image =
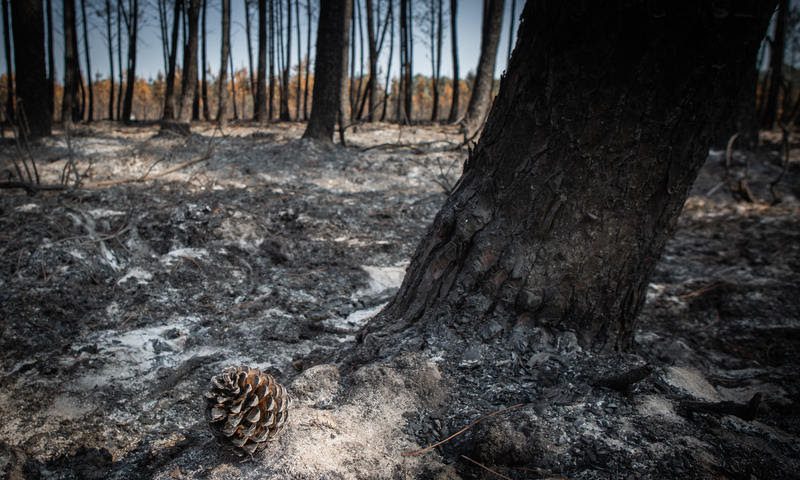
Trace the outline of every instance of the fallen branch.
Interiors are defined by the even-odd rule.
[[[431,451],[437,447],[451,440],[467,431],[484,420],[516,409],[526,405],[521,403],[499,410],[498,410],[483,416],[475,420],[463,428],[444,439],[419,450],[403,452],[401,456],[408,457],[414,457],[423,455]]]
[[[762,399],[762,393],[757,393],[746,403],[739,403],[731,401],[713,402],[691,401],[684,401],[679,404],[678,410],[685,415],[696,413],[704,413],[728,415],[732,415],[747,421],[751,421],[755,419],[757,411]]]
[[[23,189],[32,195],[40,191],[58,191],[67,189],[67,185],[43,184],[45,185],[28,182],[18,181],[5,181],[0,183],[0,189]]]
[[[601,378],[594,384],[597,386],[604,387],[619,391],[627,391],[630,386],[648,377],[653,372],[653,368],[648,365],[644,365],[616,374]]]

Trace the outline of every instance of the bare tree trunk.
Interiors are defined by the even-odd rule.
[[[296,122],[302,120],[300,115],[301,97],[302,65],[301,31],[300,22],[300,17],[299,0],[295,0],[294,5],[295,5],[296,29],[297,41],[298,45],[297,52],[297,74],[296,95],[295,118]]]
[[[83,21],[84,49],[86,59],[87,73],[87,81],[89,98],[87,122],[92,122],[94,119],[94,94],[89,46],[88,33],[88,20],[86,12],[86,0],[81,0],[81,5]]]
[[[175,94],[176,61],[178,46],[178,35],[180,24],[181,13],[183,9],[183,0],[175,0],[171,36],[171,43],[168,62],[168,70],[166,80],[164,103],[162,118],[164,121],[174,120],[176,112]]]
[[[211,117],[208,101],[208,89],[207,72],[208,68],[207,57],[207,0],[202,0],[202,35],[203,39],[202,44],[202,57],[201,90],[203,115],[204,121],[209,121]],[[249,45],[249,38],[248,40],[248,47]]]
[[[258,70],[254,110],[254,119],[258,122],[267,122],[269,119],[266,103],[267,99],[266,87],[267,59],[267,36],[266,27],[267,11],[266,0],[258,0]]]
[[[407,55],[406,62],[407,66],[406,73],[406,90],[405,107],[406,121],[410,124],[413,120],[413,105],[414,91],[413,58],[414,43],[413,30],[413,0],[406,0],[407,14],[407,26],[406,30],[407,40]]]
[[[52,0],[46,0],[46,26],[47,48],[47,81],[49,86],[48,101],[49,110],[52,124],[52,118],[55,112],[55,78],[56,74],[55,65],[54,40],[53,41],[54,32],[52,6]]]
[[[255,94],[257,87],[255,74],[253,66],[252,33],[251,20],[250,16],[251,10],[251,0],[244,0],[245,16],[245,30],[247,43],[246,43],[248,55],[248,68],[250,84],[250,92],[253,98],[254,103],[255,105]],[[254,108],[254,115],[255,113],[255,106]]]
[[[232,59],[232,52],[229,56],[229,60],[231,81],[231,88],[233,108],[233,114],[234,120],[238,120],[240,118],[236,101],[237,96],[236,91],[235,71],[234,66],[233,57]]]
[[[132,114],[133,100],[135,89],[135,73],[137,57],[137,43],[139,24],[139,7],[138,0],[131,0],[129,13],[130,19],[129,24],[128,65],[126,79],[126,90],[123,105],[122,120],[125,122],[130,122]]]
[[[65,128],[70,128],[73,122],[80,120],[80,107],[78,99],[80,75],[78,60],[75,1],[73,0],[63,0],[62,8],[64,43],[64,83],[62,101],[62,122],[64,122]]]
[[[2,0],[3,29],[4,39],[4,48],[6,63],[6,73],[7,91],[5,115],[8,122],[15,122],[14,107],[14,79],[12,65],[11,42],[9,0]]]
[[[342,0],[337,2],[321,1],[315,62],[313,101],[310,119],[303,138],[332,143],[337,120],[341,112],[343,83],[346,78],[349,37],[349,24],[352,13],[352,0]]]
[[[122,51],[122,27],[124,7],[123,2],[125,0],[117,0],[117,51],[118,73],[118,84],[116,110],[116,116],[118,120],[122,120],[122,107],[123,87],[124,83],[123,76],[124,75]]]
[[[355,0],[355,9],[357,14],[358,22],[359,48],[359,74],[357,82],[355,105],[362,105],[361,100],[365,92],[362,90],[364,83],[364,46],[363,23],[363,14],[359,0]],[[358,110],[351,113],[351,119],[354,118],[361,119],[363,108],[358,108]],[[352,42],[356,42],[354,38]]]
[[[450,363],[473,344],[491,343],[493,347],[515,348],[522,357],[533,354],[537,339],[555,332],[572,331],[583,348],[596,351],[623,350],[631,340],[652,273],[705,157],[715,128],[733,113],[735,94],[744,86],[772,8],[768,1],[737,3],[738,14],[721,17],[714,1],[660,4],[667,14],[655,18],[637,2],[611,9],[600,3],[577,3],[547,0],[525,4],[516,48],[481,138],[458,183],[416,251],[398,294],[378,316],[369,322],[360,340],[366,360],[426,345],[434,352],[443,347]],[[578,64],[583,75],[574,75]]]
[[[393,6],[394,0],[387,0],[389,1],[387,18],[389,19],[389,54],[387,65],[387,70],[384,91],[384,99],[381,116],[381,121],[385,121],[387,113],[388,105],[390,100],[391,70],[393,57],[395,32],[394,23],[394,13]]]
[[[407,81],[408,57],[408,41],[407,26],[408,22],[407,13],[408,9],[407,4],[408,0],[400,0],[399,6],[400,10],[399,29],[399,50],[400,70],[398,82],[398,92],[396,112],[396,120],[399,124],[407,122],[408,117],[405,105],[406,94],[408,87]]]
[[[369,64],[369,76],[367,88],[369,96],[368,105],[368,114],[367,118],[369,122],[375,121],[377,117],[378,90],[377,89],[377,61],[378,63],[377,41],[375,27],[376,15],[374,9],[373,0],[365,0],[367,19],[367,31]]]
[[[218,107],[216,120],[220,127],[224,127],[226,123],[228,93],[227,88],[227,74],[230,51],[230,0],[221,0],[222,4],[221,37],[220,69],[217,83],[218,89]],[[235,95],[234,97],[234,106],[235,104]]]
[[[510,16],[509,29],[508,41],[507,52],[507,62],[510,58],[512,53],[513,47],[514,34],[514,30],[516,19],[515,15],[516,9],[516,0],[511,0]]]
[[[113,43],[112,17],[111,0],[105,0],[106,18],[106,33],[108,40],[109,70],[110,68],[109,80],[110,84],[109,88],[108,115],[109,120],[114,120],[114,101],[115,97],[114,68]]]
[[[306,62],[306,73],[303,97],[303,119],[308,120],[308,105],[309,87],[310,69],[311,61],[310,59],[311,49],[312,14],[311,9],[311,0],[307,0],[306,4],[307,18],[307,39]]]
[[[431,119],[432,122],[437,122],[439,119],[439,90],[441,66],[443,26],[443,9],[442,0],[432,0],[436,14],[436,24],[434,28],[432,19],[431,31],[431,51],[432,59],[433,81],[432,79],[433,105]],[[436,33],[435,38],[433,33],[434,29]],[[434,52],[434,45],[437,46]]]
[[[178,104],[178,117],[181,122],[189,122],[191,117],[191,110],[192,106],[191,102],[192,96],[196,87],[197,72],[198,23],[200,14],[201,0],[189,0],[187,15],[187,21],[188,25],[186,37],[186,43],[184,51],[183,68],[181,82],[181,92]]]
[[[268,6],[269,22],[270,29],[269,36],[269,87],[268,110],[268,121],[272,121],[274,117],[275,74],[275,42],[276,34],[274,8],[274,0],[269,0]]]
[[[169,47],[168,40],[169,36],[168,23],[167,4],[166,0],[157,0],[159,28],[161,38],[162,56],[163,64],[165,73],[168,69]]]
[[[349,47],[350,51],[349,66],[350,72],[348,77],[349,79],[346,90],[347,92],[347,98],[343,100],[343,114],[355,111],[355,105],[354,103],[356,95],[354,91],[356,44],[355,40],[356,36],[356,16],[359,6],[357,0],[354,0],[354,5],[351,12],[350,27],[350,36],[351,42]]]
[[[291,120],[289,110],[289,99],[288,99],[290,87],[289,86],[290,75],[291,53],[292,23],[292,12],[290,0],[286,0],[286,47],[284,61],[284,68],[282,73],[283,77],[281,93],[280,108],[280,120],[285,121]]]
[[[790,7],[789,0],[780,0],[778,4],[778,9],[775,26],[775,31],[773,40],[770,45],[770,56],[769,81],[768,87],[763,93],[765,97],[761,114],[761,127],[767,129],[773,129],[777,116],[777,111],[778,99],[783,82],[783,72],[787,25]]]
[[[23,109],[28,122],[30,138],[36,138],[50,135],[52,120],[48,105],[49,89],[45,67],[44,13],[42,3],[38,1],[20,0],[11,0],[11,20],[13,32],[14,58],[14,70],[16,74],[17,114]]]
[[[502,24],[504,0],[484,0],[480,56],[474,84],[464,120],[465,130],[468,136],[472,136],[482,126],[491,105],[495,65]]]

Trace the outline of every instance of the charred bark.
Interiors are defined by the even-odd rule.
[[[75,4],[74,0],[63,0],[63,6],[64,62],[64,80],[61,115],[65,126],[69,126],[74,122],[80,120],[80,107],[78,99],[80,75],[78,61],[78,57]]]
[[[687,4],[662,4],[662,13],[654,16],[645,4],[620,2],[616,7],[555,1],[530,2],[525,6],[516,47],[478,145],[465,166],[465,172],[417,250],[398,294],[364,332],[361,348],[369,359],[435,343],[435,347],[457,352],[467,342],[492,342],[525,350],[544,331],[572,331],[584,348],[597,351],[623,349],[629,345],[652,271],[671,232],[717,128],[735,109],[735,97],[744,84],[770,14],[770,5],[754,0],[723,12],[711,1]]]
[[[168,62],[169,62],[166,80],[164,105],[162,118],[167,121],[175,119],[176,108],[175,101],[175,90],[176,62],[178,43],[178,34],[180,23],[181,12],[183,8],[183,4],[182,0],[175,0],[171,36],[171,43]]]
[[[11,46],[10,19],[9,0],[2,0],[3,29],[4,39],[4,48],[6,64],[6,84],[7,92],[5,110],[6,121],[14,122],[14,81],[12,63]]]
[[[221,29],[222,33],[221,44],[221,55],[219,75],[217,83],[218,89],[218,102],[217,121],[218,125],[223,126],[226,124],[228,94],[227,87],[227,74],[230,52],[230,0],[222,0],[222,12]],[[235,96],[234,98],[234,106],[235,104]]]
[[[450,111],[448,117],[448,123],[457,123],[459,111],[460,88],[457,31],[457,12],[458,0],[450,0],[450,15],[451,37],[451,46],[453,73],[452,86],[453,91]]]
[[[349,24],[352,13],[352,0],[344,0],[340,2],[325,1],[321,2],[317,39],[312,110],[303,138],[332,142],[337,120],[341,111],[342,95],[346,78],[349,37]]]
[[[188,7],[186,14],[188,27],[186,33],[186,42],[184,51],[182,77],[181,78],[181,92],[178,104],[178,116],[181,122],[190,122],[192,111],[192,102],[197,79],[198,27],[200,12],[201,0],[189,0]]]
[[[495,66],[501,31],[502,23],[504,0],[484,0],[481,45],[480,55],[474,84],[464,119],[465,129],[469,137],[482,126],[491,105]]]
[[[81,5],[83,24],[84,45],[84,49],[87,71],[86,69],[88,93],[88,105],[87,122],[92,122],[94,119],[94,91],[92,79],[91,60],[90,55],[88,35],[88,20],[86,10],[86,0],[81,0]]]
[[[268,121],[266,101],[267,45],[266,20],[267,16],[266,0],[258,0],[258,70],[254,104],[254,119],[258,122],[264,122]]]
[[[109,89],[108,116],[109,120],[114,120],[114,101],[115,97],[114,68],[113,43],[112,24],[112,12],[110,0],[105,0],[106,24],[106,34],[108,41],[109,71],[110,69],[109,79],[110,85]]]
[[[789,0],[780,0],[776,20],[774,37],[770,45],[770,66],[768,79],[769,79],[768,87],[764,93],[765,97],[761,114],[761,127],[767,129],[771,129],[776,125],[778,100],[783,83],[783,74],[784,56],[786,40],[786,33],[789,14]]]
[[[135,89],[135,74],[137,58],[137,44],[139,24],[139,7],[138,0],[132,0],[130,3],[128,29],[128,59],[124,100],[123,104],[122,119],[125,122],[131,122],[133,101]]]
[[[11,5],[14,51],[14,64],[16,75],[17,101],[21,103],[26,116],[31,137],[39,137],[51,135],[51,118],[48,100],[49,96],[49,86],[45,72],[45,58],[44,17],[42,3],[37,1],[33,2],[26,0],[12,0]]]

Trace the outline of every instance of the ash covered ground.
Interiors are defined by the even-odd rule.
[[[783,200],[774,206],[768,184],[781,172],[781,159],[770,135],[758,154],[733,154],[732,174],[745,174],[758,203],[735,201],[725,183],[724,154],[711,152],[651,283],[633,351],[603,358],[581,351],[572,335],[543,335],[523,353],[497,345],[434,356],[413,354],[342,373],[333,363],[355,340],[357,331],[392,297],[417,243],[456,179],[467,153],[455,128],[366,126],[348,133],[349,147],[324,147],[299,140],[303,125],[286,123],[263,128],[232,126],[223,132],[199,125],[189,137],[158,133],[157,127],[100,125],[78,129],[69,140],[84,186],[69,192],[0,191],[0,470],[6,478],[310,478],[797,478],[800,471],[800,289],[800,151],[793,150],[788,170],[776,187]],[[211,376],[231,364],[246,364],[272,372],[294,396],[288,429],[265,452],[241,459],[218,447],[204,421],[202,400]],[[56,182],[71,153],[62,134],[31,145],[45,182]],[[516,404],[520,407],[486,419],[428,454],[404,455],[448,436],[481,416]],[[15,150],[6,142],[0,151],[4,169]],[[192,163],[164,176],[165,170]]]

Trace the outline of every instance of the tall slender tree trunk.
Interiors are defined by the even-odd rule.
[[[159,27],[162,43],[161,41],[162,52],[162,56],[164,71],[166,72],[168,69],[169,45],[168,41],[169,35],[168,25],[167,4],[166,0],[157,0]]]
[[[346,78],[349,36],[349,24],[352,13],[352,0],[341,0],[336,2],[328,1],[321,2],[315,60],[313,99],[311,115],[303,138],[332,143],[337,120],[342,110],[342,95]]]
[[[220,127],[225,127],[227,120],[227,103],[228,99],[227,76],[228,65],[230,53],[230,0],[222,0],[221,32],[220,69],[217,83],[218,89],[217,95],[218,103],[218,107],[216,120]],[[234,106],[235,104],[235,95],[234,97]]]
[[[474,83],[464,120],[465,130],[468,136],[472,136],[483,125],[491,104],[495,65],[502,24],[504,0],[483,0],[483,14],[480,56]]]
[[[201,75],[201,90],[203,115],[204,121],[209,121],[211,117],[208,101],[208,89],[207,72],[208,68],[207,57],[207,6],[208,0],[203,0],[202,7],[202,55],[201,66],[202,70]]]
[[[233,116],[234,120],[239,120],[240,116],[239,115],[238,108],[236,102],[237,95],[236,90],[236,82],[234,65],[232,52],[228,57],[229,61],[231,84],[232,103],[233,111]]]
[[[311,41],[312,21],[311,0],[306,0],[307,22],[307,34],[306,57],[306,73],[303,97],[303,119],[308,121],[308,108],[309,86],[310,71],[311,62],[310,58],[311,52]]]
[[[76,28],[76,13],[74,0],[63,0],[62,8],[64,43],[64,82],[62,100],[62,122],[64,122],[65,128],[71,127],[72,123],[80,120],[80,107],[78,99],[80,75],[78,61],[78,54]]]
[[[124,76],[122,49],[122,27],[124,7],[123,2],[125,0],[117,0],[117,51],[118,73],[118,84],[116,110],[116,116],[118,120],[122,120],[122,103],[124,80],[123,74]]]
[[[268,121],[272,121],[274,114],[275,76],[275,42],[276,34],[274,8],[274,0],[269,0],[268,6],[269,24],[270,28],[269,35],[269,85],[268,108]]]
[[[356,28],[357,20],[356,16],[359,9],[359,5],[358,0],[354,0],[354,5],[351,13],[350,28],[350,51],[349,64],[350,72],[348,77],[349,79],[346,90],[347,94],[347,98],[343,100],[343,108],[342,110],[345,115],[349,112],[355,112],[356,107],[355,104],[357,94],[354,90],[356,47]],[[352,116],[348,116],[348,118],[353,118]]]
[[[516,21],[516,15],[515,17],[516,7],[516,0],[511,0],[509,30],[507,50],[507,62],[510,58],[512,53],[514,40],[514,29]]]
[[[187,18],[186,43],[184,52],[182,78],[181,79],[181,93],[179,98],[178,107],[179,112],[178,117],[181,122],[189,122],[191,116],[192,100],[192,96],[196,87],[197,74],[198,24],[200,14],[201,0],[188,0]]]
[[[388,26],[389,30],[389,54],[387,64],[387,70],[384,91],[384,98],[381,116],[381,121],[385,121],[390,100],[391,72],[394,48],[394,44],[395,30],[394,25],[395,23],[393,6],[394,0],[388,0],[388,12],[387,16],[389,24]]]
[[[176,62],[178,46],[178,36],[180,24],[181,13],[183,9],[183,0],[175,0],[172,22],[171,37],[168,64],[168,70],[165,83],[166,83],[162,119],[166,121],[174,120],[176,112],[175,95]]]
[[[122,119],[125,123],[131,121],[136,78],[135,73],[136,69],[139,20],[139,5],[138,0],[131,0],[130,4],[129,14],[130,18],[129,22],[128,49],[128,59],[125,94],[123,106]]]
[[[55,64],[54,41],[53,38],[54,32],[53,23],[52,0],[46,0],[46,26],[47,48],[47,79],[49,87],[48,100],[49,111],[51,120],[55,112],[55,79],[56,75]]]
[[[266,27],[267,11],[266,0],[258,0],[258,70],[254,109],[254,117],[257,122],[267,122],[269,119],[266,103],[267,99],[266,85],[267,61],[267,34]]]
[[[361,4],[359,0],[355,0],[355,5],[358,21],[358,27],[359,59],[359,74],[357,82],[355,104],[356,106],[363,105],[361,100],[365,92],[363,91],[364,83],[364,46],[363,23],[363,12],[361,8]],[[362,115],[363,108],[358,108],[357,112],[351,112],[351,116],[360,120]],[[352,42],[356,42],[354,38]]]
[[[367,88],[369,94],[368,109],[368,121],[372,122],[377,119],[378,91],[377,84],[377,67],[378,57],[376,32],[375,28],[376,14],[374,10],[373,0],[365,0],[367,17],[367,28],[369,63],[369,76]]]
[[[248,69],[250,85],[249,89],[254,103],[254,117],[255,115],[256,92],[257,88],[253,61],[252,38],[252,31],[250,14],[251,12],[250,0],[244,0],[245,16],[245,21],[246,43],[248,55]]]
[[[12,64],[11,44],[10,21],[10,15],[9,0],[2,0],[3,29],[4,39],[4,48],[6,63],[6,86],[7,90],[5,115],[7,120],[12,123],[15,121],[14,108],[14,80]]]
[[[25,0],[11,0],[11,20],[13,32],[14,58],[14,68],[16,83],[17,106],[22,105],[27,121],[30,137],[35,138],[51,135],[52,119],[48,105],[49,89],[45,67],[45,52],[44,15],[42,2]],[[21,113],[19,108],[16,113]]]
[[[763,93],[765,97],[761,114],[761,127],[767,129],[773,129],[777,116],[778,99],[783,82],[783,71],[787,26],[790,7],[789,0],[780,0],[778,4],[778,9],[776,18],[774,38],[770,45],[770,56],[769,81],[768,87]]]
[[[399,20],[399,53],[400,69],[398,81],[398,93],[396,109],[396,121],[399,123],[405,123],[408,117],[405,105],[406,92],[408,88],[406,72],[408,68],[407,59],[408,59],[407,44],[408,37],[407,32],[407,26],[408,22],[407,15],[407,4],[408,0],[399,0],[400,17]]]
[[[295,121],[301,121],[300,109],[301,103],[302,67],[302,59],[301,36],[300,17],[299,0],[295,0],[294,5],[295,5],[296,31],[298,47],[297,50],[297,77],[296,88]]]
[[[115,96],[114,67],[113,44],[113,35],[112,24],[113,20],[112,15],[111,0],[105,0],[106,18],[106,34],[108,39],[109,75],[109,88],[108,111],[108,116],[109,120],[114,120],[114,102]]]
[[[443,24],[443,7],[442,0],[434,0],[436,9],[436,24],[435,29],[436,33],[436,37],[431,39],[432,43],[436,45],[435,53],[432,46],[432,56],[435,60],[433,63],[433,79],[432,83],[433,95],[433,105],[431,121],[436,122],[439,120],[439,87],[440,83],[442,50]]]
[[[284,68],[282,73],[283,77],[283,86],[281,90],[280,113],[280,119],[283,121],[290,121],[289,104],[289,83],[290,75],[291,53],[292,25],[292,12],[290,0],[286,0],[286,47],[284,59]]]
[[[411,123],[413,120],[414,94],[413,55],[414,45],[413,26],[413,0],[406,0],[407,14],[407,27],[406,31],[407,37],[407,55],[406,62],[407,66],[406,75],[406,83],[407,87],[406,91],[405,106],[407,122]]]
[[[549,332],[572,331],[583,348],[598,351],[624,349],[631,340],[651,275],[706,155],[714,130],[732,114],[738,92],[744,87],[770,14],[771,2],[755,1],[736,3],[736,11],[721,15],[714,1],[661,3],[665,15],[655,16],[640,3],[620,3],[616,9],[598,2],[578,3],[546,0],[526,3],[515,50],[479,143],[466,164],[462,176],[417,249],[398,294],[369,325],[360,339],[365,359],[397,354],[404,348],[445,348],[449,362],[474,343],[489,343],[498,348],[514,347],[524,359]]]
[[[83,21],[84,48],[86,63],[86,70],[89,99],[87,122],[92,122],[94,119],[94,91],[92,77],[91,63],[88,36],[88,20],[86,10],[86,0],[81,0],[81,5]]]

